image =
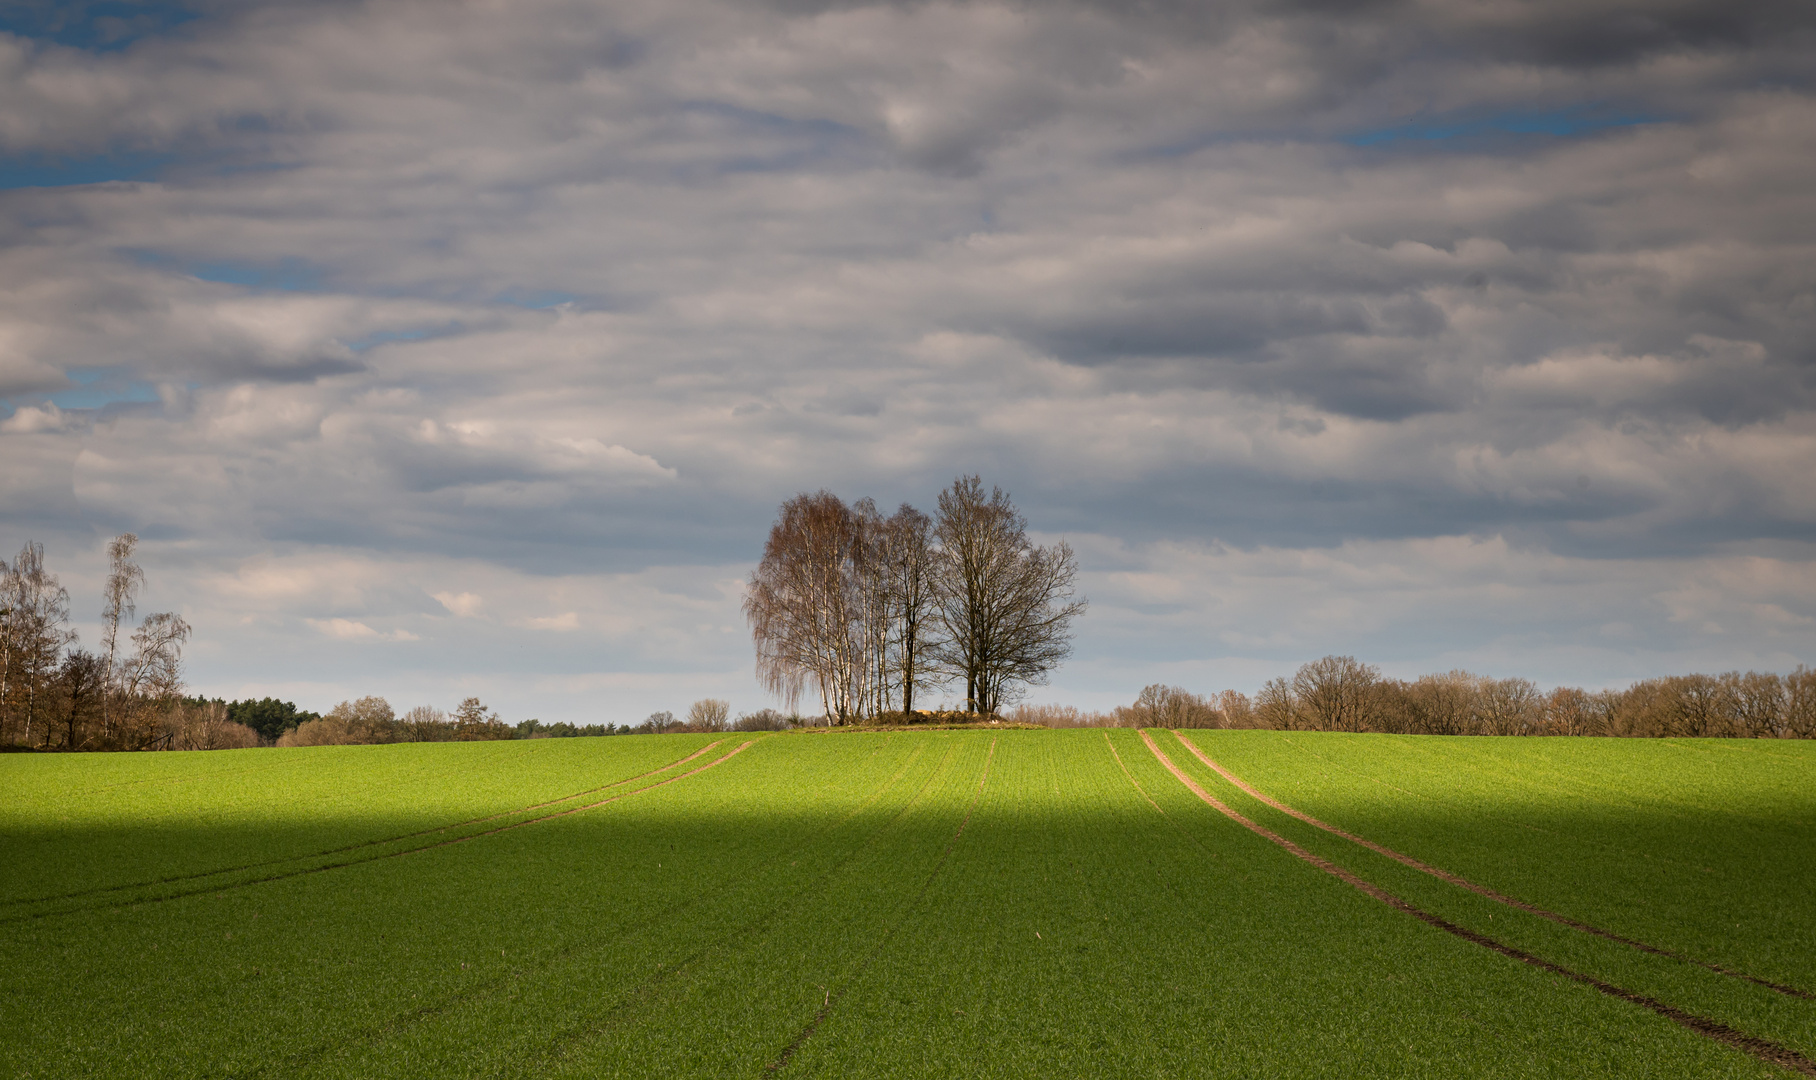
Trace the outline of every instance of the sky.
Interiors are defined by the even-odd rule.
[[[177,610],[195,627],[185,666],[192,691],[231,699],[274,695],[314,710],[372,693],[402,709],[478,696],[506,718],[626,723],[709,696],[760,709],[741,591],[781,501],[803,490],[923,507],[962,473],[1009,491],[1039,543],[1070,542],[1088,603],[1070,660],[1028,699],[1106,709],[1153,683],[1245,692],[1322,654],[1350,654],[1401,678],[1451,668],[1596,688],[1661,674],[1816,664],[1816,14],[1803,2],[1574,0],[914,3],[704,1],[0,2],[0,557],[38,540],[94,645],[108,537],[135,531],[148,581],[138,612]]]

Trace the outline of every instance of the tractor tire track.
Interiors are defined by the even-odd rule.
[[[42,912],[0,917],[0,925],[34,921],[68,914],[100,910],[119,910],[194,896],[219,894],[250,886],[325,872],[438,849],[592,809],[691,777],[723,763],[754,744],[755,740],[750,740],[711,762],[685,773],[591,803],[484,831],[406,849],[262,876],[225,884],[176,891],[161,895],[138,898],[121,903],[80,905]]]
[[[801,898],[823,887],[826,881],[864,854],[891,828],[918,805],[936,779],[942,775],[956,750],[950,750],[903,806],[813,878],[794,887],[759,914],[706,943],[672,964],[658,964],[658,973],[622,990],[600,1014],[555,1034],[534,1059],[542,1063],[561,1057],[569,1048],[595,1039],[635,1018],[639,1010],[655,1001],[669,985],[683,982],[698,967],[716,954],[733,955],[748,950],[768,934],[784,911],[796,910]],[[842,826],[888,793],[921,755],[923,748],[917,747],[911,756],[881,788],[839,821]],[[804,849],[824,845],[823,836],[789,847],[763,863],[765,869]],[[666,911],[656,918],[661,921],[672,921],[675,911]],[[690,900],[676,910],[685,910],[698,902]]]
[[[530,972],[540,976],[560,965],[577,961],[603,946],[603,939],[577,939],[527,967],[497,975],[479,984],[328,1041],[290,1053],[278,1062],[265,1062],[240,1075],[251,1079],[275,1069],[286,1075],[316,1065],[337,1052],[376,1045],[400,1035],[414,1025],[436,1019],[460,1007],[489,999]],[[849,862],[905,812],[904,808],[819,876],[794,890],[746,924],[715,939],[674,963],[658,963],[656,973],[620,990],[600,1015],[556,1033],[535,1058],[540,1062],[556,1055],[560,1049],[607,1031],[642,1005],[657,998],[665,986],[684,976],[704,955],[768,921],[799,896]],[[728,877],[707,891],[690,897],[673,907],[660,909],[632,925],[613,928],[611,940],[630,941],[657,925],[673,923],[677,917],[729,891],[739,879]],[[895,773],[860,804],[835,822],[835,827],[845,825],[892,790],[922,754],[918,747]],[[823,843],[823,835],[785,847],[745,872],[744,878],[761,873],[803,849]],[[919,799],[919,791],[908,804],[910,808]],[[499,1075],[502,1070],[493,1068],[488,1075]]]
[[[1638,941],[1511,897],[1324,822],[1262,793],[1212,759],[1176,730],[1174,736],[1202,762],[1235,787],[1271,807],[1305,823],[1359,845],[1411,868],[1494,901],[1579,931],[1630,947],[1642,952],[1697,966],[1722,975],[1743,980],[1784,995],[1806,1000],[1816,1000],[1816,994]]]
[[[1380,902],[1461,939],[1542,970],[1591,987],[1608,996],[1639,1005],[1691,1031],[1770,1064],[1816,1078],[1816,1062],[1781,1044],[1746,1034],[1716,1020],[1694,1014],[1555,963],[1467,929],[1421,909],[1353,873],[1314,854],[1252,820],[1217,799],[1179,768],[1144,730],[1139,733],[1153,754],[1186,788],[1210,806],[1252,832]]]
[[[971,819],[984,791],[998,739],[993,735],[977,788],[963,818],[937,863],[901,915],[857,965],[843,980],[844,986],[836,993],[828,989],[823,1005],[813,1018],[765,1069],[766,1074],[773,1075],[786,1068],[800,1049],[831,1014],[839,1002],[916,911],[929,890],[945,868]]]
[[[253,862],[206,871],[92,888],[54,895],[0,901],[0,907],[15,907],[95,896],[138,888],[149,888],[340,854],[403,841],[527,812],[624,785],[675,768],[699,757],[725,741],[721,738],[682,758],[643,773],[538,803],[418,831],[280,858]]]

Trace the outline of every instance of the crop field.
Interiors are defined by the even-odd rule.
[[[753,1076],[1465,1076],[1754,1077],[1816,1075],[1816,744],[1771,741],[1422,738],[1248,731],[958,731],[681,735],[119,755],[11,755],[0,759],[0,1026],[6,1076]]]

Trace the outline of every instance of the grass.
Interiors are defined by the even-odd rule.
[[[907,730],[843,735],[672,736],[142,755],[19,755],[0,759],[0,922],[0,1023],[9,1034],[4,1066],[14,1076],[1252,1076],[1770,1076],[1784,1073],[1641,1009],[1435,930],[1300,861],[1216,812],[1181,785],[1130,731]],[[1550,740],[1396,740],[1275,733],[1191,732],[1204,751],[1267,793],[1340,826],[1554,910],[1750,970],[1809,983],[1804,927],[1773,924],[1772,912],[1809,913],[1810,772],[1802,744],[1752,758],[1698,741],[1674,756],[1639,740],[1560,749]],[[1278,833],[1449,920],[1816,1055],[1816,1006],[1521,915],[1323,833],[1246,797],[1159,732],[1156,741],[1207,790]],[[1802,838],[1752,878],[1747,866]]]
[[[1192,732],[1188,736],[1215,759],[1265,793],[1329,822],[1522,899],[1631,937],[1767,977],[1808,984],[1816,963],[1816,741],[1356,737],[1318,733]]]

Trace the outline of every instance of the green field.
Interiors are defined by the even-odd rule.
[[[1402,903],[1397,909],[1225,815],[1179,780],[1134,730],[686,735],[124,755],[11,755],[0,759],[0,971],[5,1072],[15,1076],[1434,1076],[1786,1076],[1758,1056],[1816,1060],[1816,1002],[1707,967],[1816,992],[1816,744],[1790,742],[1504,739],[1206,731],[1185,733],[1205,755],[1271,799],[1498,893],[1673,955],[1644,951],[1481,896],[1289,816],[1233,786],[1167,731],[1151,740],[1203,792],[1305,854]],[[1727,1042],[1686,1026],[1683,1016],[1728,1032]],[[1555,966],[1551,971],[1494,950],[1484,940]],[[1615,997],[1586,978],[1676,1013]]]

